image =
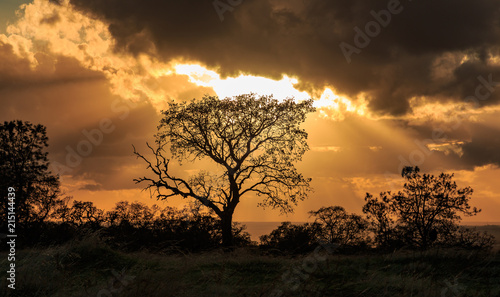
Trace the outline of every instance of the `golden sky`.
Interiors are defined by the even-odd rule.
[[[49,138],[49,155],[54,170],[61,174],[64,192],[78,200],[89,200],[104,209],[121,200],[141,201],[148,204],[181,205],[185,201],[173,199],[166,204],[152,198],[131,180],[147,173],[143,164],[133,156],[132,144],[144,152],[146,141],[152,142],[163,109],[169,100],[183,101],[209,94],[224,97],[245,93],[272,94],[277,98],[295,97],[298,101],[313,97],[318,111],[307,118],[304,128],[308,131],[310,150],[297,166],[304,175],[313,179],[314,194],[297,206],[294,214],[282,217],[276,210],[257,208],[257,198],[243,199],[235,212],[236,221],[307,221],[308,211],[331,205],[341,205],[351,212],[360,213],[365,194],[398,189],[402,184],[401,166],[417,165],[426,173],[454,172],[459,187],[472,186],[474,190],[472,204],[484,210],[469,221],[500,222],[500,87],[500,2],[491,0],[469,1],[373,1],[275,0],[227,1],[54,0],[10,1],[0,3],[0,121],[18,119],[46,125]],[[172,167],[174,174],[184,177],[208,165],[204,162]]]

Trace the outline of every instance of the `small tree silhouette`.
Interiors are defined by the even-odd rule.
[[[315,223],[320,224],[321,228],[320,234],[323,240],[342,246],[353,246],[367,244],[367,232],[368,222],[359,215],[347,213],[343,207],[339,206],[331,206],[329,207],[323,207],[316,211],[310,211],[309,214],[315,217]]]
[[[469,204],[473,191],[471,187],[459,188],[453,180],[453,174],[442,173],[438,176],[420,173],[419,167],[413,168],[404,168],[402,174],[406,181],[402,190],[394,194],[390,192],[381,192],[380,199],[374,198],[371,194],[367,193],[363,210],[369,217],[375,226],[378,242],[382,244],[396,238],[401,238],[408,244],[414,245],[426,250],[440,235],[443,239],[452,234],[461,218],[460,214],[472,216],[480,212],[476,207],[472,208]]]
[[[261,205],[280,209],[284,212],[291,212],[298,201],[305,199],[310,187],[309,180],[298,173],[293,163],[301,160],[302,155],[308,150],[307,133],[298,126],[305,121],[306,114],[315,110],[312,106],[312,99],[297,104],[293,99],[287,99],[280,102],[270,96],[262,96],[258,98],[253,94],[222,99],[212,96],[205,96],[201,100],[188,103],[171,103],[163,115],[156,138],[157,149],[148,146],[157,160],[151,161],[133,149],[135,154],[146,162],[147,166],[155,176],[135,179],[137,183],[147,183],[146,189],[152,190],[160,200],[175,196],[192,199],[214,211],[221,221],[223,245],[228,246],[233,243],[232,226],[233,213],[241,198],[251,193],[263,198]],[[187,159],[192,161],[203,158],[209,159],[223,174],[214,174],[203,171],[187,180],[174,176],[168,168],[170,160],[164,156],[166,145],[169,145],[172,156],[181,162]]]
[[[36,125],[18,120],[0,124],[0,192],[2,203],[0,210],[1,218],[7,213],[7,189],[12,186],[15,190],[15,204],[16,222],[21,229],[38,225],[51,217],[54,209],[64,203],[60,197],[59,177],[49,171],[48,153],[44,151],[48,145],[48,138],[46,134],[46,128],[41,124]],[[3,219],[0,224],[5,224]]]
[[[296,225],[289,222],[282,222],[280,226],[279,226],[268,234],[260,236],[261,245],[264,247],[277,249],[284,252],[299,253],[304,253],[311,252],[318,243],[321,225],[317,223],[308,223]]]
[[[396,242],[400,241],[395,231],[395,223],[393,217],[390,212],[389,199],[390,192],[380,192],[380,198],[367,193],[365,199],[365,204],[363,207],[363,211],[367,216],[369,223],[370,223],[369,228],[375,236],[375,243],[380,247],[393,247]]]

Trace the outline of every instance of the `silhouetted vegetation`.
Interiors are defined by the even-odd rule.
[[[53,174],[49,170],[48,154],[45,150],[48,145],[48,140],[45,127],[41,125],[34,125],[29,122],[17,121],[11,121],[0,124],[0,194],[1,198],[0,215],[4,219],[0,221],[1,232],[6,232],[7,215],[9,206],[8,195],[8,187],[15,188],[15,199],[11,202],[11,206],[15,206],[16,229],[28,231],[51,218],[54,209],[62,202],[59,186],[59,177]]]
[[[276,249],[283,252],[295,254],[300,253],[307,253],[312,251],[317,247],[319,243],[327,243],[335,246],[336,252],[350,252],[363,250],[367,250],[370,246],[371,241],[368,230],[368,222],[360,216],[355,214],[348,214],[343,207],[337,206],[323,207],[316,211],[309,212],[312,217],[315,217],[315,223],[293,224],[289,222],[284,222],[277,228],[268,235],[264,235],[260,237],[261,247],[268,249]]]
[[[368,231],[368,221],[359,215],[347,213],[343,207],[339,206],[332,206],[330,207],[323,207],[316,211],[309,212],[311,216],[315,217],[315,222],[320,223],[320,239],[327,242],[338,245],[340,249],[353,248],[364,248],[368,246],[370,242]]]
[[[288,222],[284,222],[268,235],[264,235],[260,237],[261,245],[263,248],[270,249],[275,249],[282,252],[293,253],[307,253],[312,251],[318,244],[318,240],[320,232],[320,225],[316,223],[312,224],[308,223],[297,225]]]
[[[368,193],[365,199],[366,203],[363,208],[366,218],[356,214],[348,214],[342,206],[323,207],[316,211],[311,211],[310,215],[315,217],[315,222],[311,224],[293,225],[287,221],[269,234],[261,237],[262,247],[271,248],[294,253],[300,253],[309,252],[322,241],[337,245],[336,252],[344,252],[365,251],[374,249],[385,250],[393,250],[401,248],[416,248],[424,250],[434,246],[445,247],[454,247],[470,249],[490,249],[495,242],[494,236],[485,232],[481,233],[473,229],[458,225],[462,215],[473,216],[481,211],[468,205],[473,190],[469,187],[460,189],[452,179],[454,175],[441,173],[438,177],[427,174],[420,175],[418,166],[414,168],[408,167],[403,170],[403,176],[407,181],[399,193],[382,192],[378,198]]]
[[[138,203],[118,202],[114,209],[106,213],[106,227],[103,233],[110,245],[123,250],[136,250],[145,249],[164,252],[173,251],[197,251],[218,248],[222,243],[222,238],[219,220],[212,214],[199,212],[187,209],[179,210],[171,207],[161,208],[155,205],[151,207]],[[243,231],[243,227],[233,223],[234,244],[238,246],[244,246],[250,244],[250,235]]]
[[[406,180],[402,190],[397,193],[382,192],[378,198],[368,193],[365,198],[366,203],[363,210],[371,224],[370,228],[374,235],[374,241],[377,247],[383,248],[414,247],[425,249],[434,246],[462,246],[470,248],[490,248],[494,241],[491,235],[481,234],[469,229],[458,226],[462,215],[473,216],[481,211],[468,205],[473,191],[471,187],[459,188],[453,180],[453,174],[442,173],[438,176],[426,174],[421,175],[418,168],[407,167],[403,169],[402,175]]]
[[[366,202],[363,211],[367,214],[366,218],[356,214],[348,214],[342,206],[323,207],[310,213],[316,222],[297,225],[285,221],[269,234],[260,237],[262,249],[283,253],[300,254],[312,252],[319,243],[330,243],[336,245],[336,252],[366,251],[374,248],[392,250],[404,247],[426,249],[433,246],[456,247],[471,249],[490,249],[494,242],[493,236],[458,225],[459,212],[472,216],[480,211],[468,205],[471,188],[458,189],[451,179],[453,175],[441,175],[437,178],[429,175],[420,176],[417,168],[405,177],[408,181],[404,186],[404,190],[396,194],[382,193],[380,200],[367,193]],[[198,207],[180,210],[170,207],[161,208],[156,205],[149,207],[143,203],[123,201],[117,203],[113,209],[106,211],[96,208],[92,202],[73,201],[70,206],[70,198],[66,198],[50,211],[52,218],[32,227],[23,242],[26,246],[59,244],[95,233],[113,248],[124,251],[132,251],[145,250],[165,253],[209,250],[219,248],[223,243],[223,239],[220,221],[213,213],[202,213]],[[233,223],[234,246],[247,246],[252,244],[249,234],[244,231],[244,226]],[[421,189],[434,189],[427,193]]]
[[[26,246],[49,246],[55,244],[61,244],[73,240],[78,240],[94,233],[111,247],[123,251],[131,251],[146,250],[154,252],[170,253],[175,252],[189,252],[213,249],[220,247],[222,243],[222,238],[219,220],[212,214],[199,212],[187,209],[180,210],[170,207],[161,208],[156,205],[149,207],[143,203],[123,201],[118,202],[112,210],[106,212],[94,206],[92,202],[73,201],[72,206],[67,205],[70,200],[66,200],[66,204],[56,210],[53,220],[42,223],[30,231],[30,236],[22,242]],[[235,246],[245,246],[251,243],[249,234],[244,231],[244,227],[234,222],[233,226],[234,242]]]
[[[161,209],[157,206],[149,207],[140,203],[119,202],[111,211],[106,212],[94,206],[92,202],[74,201],[69,206],[70,197],[62,198],[59,186],[59,177],[50,172],[46,148],[48,144],[45,126],[19,121],[11,121],[0,125],[0,180],[2,203],[0,214],[4,219],[0,223],[2,231],[6,232],[7,212],[7,190],[10,186],[15,189],[16,232],[23,235],[16,240],[20,246],[45,246],[62,243],[81,238],[92,233],[100,234],[113,247],[129,251],[143,249],[167,251],[175,250],[196,251],[219,247],[223,241],[220,221],[211,213],[190,212],[186,210],[179,211],[173,208]],[[234,245],[246,245],[250,243],[250,236],[238,224],[231,224]]]
[[[227,246],[233,244],[232,223],[234,211],[241,198],[254,194],[262,198],[260,205],[278,208],[285,212],[290,212],[297,203],[306,198],[310,179],[303,177],[296,169],[294,165],[308,149],[306,131],[300,128],[300,124],[304,122],[307,114],[315,110],[312,99],[297,103],[291,98],[280,101],[269,96],[261,96],[257,98],[255,94],[248,94],[222,99],[215,96],[206,96],[199,100],[194,100],[188,103],[170,103],[162,118],[156,138],[157,149],[148,146],[155,157],[152,162],[135,150],[136,156],[144,161],[155,177],[139,177],[135,182],[146,184],[146,189],[152,190],[158,199],[166,200],[173,195],[191,199],[211,210],[220,218],[223,244]],[[168,167],[170,160],[165,157],[166,146],[170,148],[171,155],[180,162],[206,158],[222,173],[218,174],[203,171],[187,180],[173,176]]]
[[[293,168],[290,162],[299,159],[307,148],[304,131],[296,130],[296,136],[286,136],[288,129],[298,129],[298,125],[310,109],[310,101],[299,106],[289,100],[282,104],[268,97],[241,96],[234,101],[219,101],[207,96],[202,102],[180,105],[173,104],[162,125],[168,131],[159,138],[175,137],[173,153],[176,157],[199,156],[209,152],[225,160],[224,166],[232,171],[227,186],[223,180],[211,180],[205,172],[188,182],[168,176],[167,169],[168,161],[162,158],[157,149],[156,154],[164,168],[149,167],[163,179],[155,190],[166,187],[169,180],[175,181],[178,187],[168,186],[169,194],[159,196],[165,198],[175,195],[198,198],[192,209],[161,208],[156,205],[149,207],[142,203],[122,201],[109,211],[100,210],[91,202],[79,201],[61,197],[58,177],[48,171],[49,164],[45,150],[47,141],[45,126],[20,121],[6,122],[0,126],[0,160],[2,191],[11,186],[16,187],[16,211],[23,236],[17,240],[24,246],[46,246],[80,239],[94,233],[113,248],[125,251],[146,250],[165,253],[209,250],[228,244],[229,238],[225,238],[225,222],[231,221],[231,246],[247,246],[253,244],[243,226],[232,222],[232,214],[242,194],[255,190],[266,197],[268,204],[286,209],[302,195],[307,183]],[[406,167],[401,174],[407,181],[398,193],[382,192],[378,198],[367,193],[363,210],[367,217],[347,213],[342,206],[323,207],[316,211],[308,212],[315,222],[298,225],[285,222],[269,234],[261,237],[261,248],[293,254],[310,252],[321,242],[335,245],[339,253],[373,249],[392,250],[404,247],[425,249],[435,246],[475,249],[489,249],[494,243],[493,236],[457,225],[462,215],[473,216],[481,211],[468,205],[473,190],[469,187],[458,188],[451,174],[432,175],[419,173],[419,168]],[[171,122],[195,125],[207,120],[211,128],[197,132],[212,134],[211,146],[220,140],[228,145],[222,150],[223,144],[206,150],[193,148],[198,138],[184,138],[187,131],[167,125]],[[264,116],[251,125],[243,115],[237,116],[239,109],[249,108],[249,116],[264,108],[271,117]],[[273,138],[288,144],[294,156],[285,158],[282,153],[277,152],[278,144],[274,143]],[[225,127],[227,134],[213,136],[216,125],[225,123],[226,118],[240,128]],[[300,115],[298,120],[287,119],[278,129],[272,120],[278,115]],[[281,183],[281,176],[285,180],[293,176],[274,175],[285,171],[287,165],[297,180]],[[259,136],[265,128],[283,130],[283,134]],[[207,118],[200,113],[210,107],[217,107],[219,112]],[[237,131],[246,135],[241,143],[228,140]],[[246,181],[257,176],[261,178],[257,183],[242,189]],[[223,211],[212,206],[221,203],[226,206]],[[278,193],[291,195],[289,199],[277,197]],[[5,216],[7,202],[0,209]],[[279,192],[267,195],[271,188]],[[200,212],[204,205],[210,212]],[[183,192],[181,185],[185,186],[189,193]],[[251,174],[257,171],[261,172],[255,176]],[[140,181],[153,181],[147,178]],[[261,151],[257,156],[252,154]]]

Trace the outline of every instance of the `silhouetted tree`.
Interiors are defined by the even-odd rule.
[[[389,207],[390,192],[382,192],[379,197],[375,197],[367,192],[365,199],[365,204],[363,207],[363,211],[366,215],[369,223],[369,230],[373,232],[374,236],[374,240],[378,247],[387,248],[398,246],[402,242],[400,237],[396,233],[396,227],[394,219]]]
[[[159,200],[175,196],[192,199],[214,211],[221,221],[223,244],[227,246],[233,243],[232,219],[235,209],[243,196],[253,193],[263,198],[261,205],[280,209],[284,212],[292,211],[297,202],[306,198],[310,181],[297,172],[293,162],[299,161],[308,148],[306,140],[308,134],[298,126],[305,121],[306,114],[315,110],[312,106],[312,99],[298,103],[291,99],[286,99],[281,102],[269,96],[262,96],[258,98],[253,94],[222,99],[212,96],[205,96],[201,100],[188,103],[170,103],[168,110],[164,111],[156,138],[157,148],[155,149],[148,145],[155,157],[155,161],[150,161],[133,149],[135,154],[146,162],[149,169],[154,173],[155,178],[144,177],[136,179],[137,183],[143,182],[147,183],[146,189],[153,190]],[[203,158],[211,160],[216,168],[224,173],[216,174],[203,171],[187,180],[173,176],[168,167],[170,160],[165,157],[165,148],[169,144],[172,156],[180,162],[186,160],[192,161]]]
[[[321,225],[321,230],[320,235],[322,240],[342,246],[358,246],[365,245],[368,239],[367,234],[367,230],[368,222],[360,216],[355,214],[348,214],[342,206],[331,206],[329,207],[323,207],[316,211],[310,211],[309,214],[315,217],[315,222]]]
[[[156,218],[158,213],[162,211],[160,209],[156,204],[150,207],[142,203],[138,202],[134,202],[130,203],[127,201],[121,201],[117,202],[114,208],[106,213],[106,220],[110,225],[114,225],[118,223],[126,223],[137,228],[150,228],[153,224]]]
[[[0,124],[0,192],[2,203],[0,210],[3,218],[6,214],[7,200],[7,189],[12,186],[15,190],[15,204],[16,222],[21,227],[33,226],[47,220],[51,215],[53,210],[63,202],[60,196],[59,177],[49,171],[49,162],[45,150],[48,145],[48,139],[46,135],[46,128],[40,124],[36,125],[18,120]],[[3,219],[1,224],[7,221]]]
[[[402,190],[397,193],[382,192],[380,201],[367,193],[365,206],[363,211],[371,216],[378,226],[380,237],[387,230],[403,238],[406,243],[417,246],[424,249],[428,247],[440,236],[445,236],[450,233],[461,219],[460,214],[471,216],[475,215],[481,211],[468,205],[473,191],[471,187],[459,188],[453,180],[453,174],[442,173],[438,176],[418,173],[420,168],[416,167],[412,170],[404,169],[403,175],[406,180]],[[392,222],[391,216],[395,219],[396,226],[390,226]]]
[[[93,202],[87,201],[73,201],[71,208],[66,205],[57,209],[54,216],[58,220],[59,220],[63,223],[67,223],[76,227],[85,227],[83,226],[91,227],[95,229],[100,228],[104,222],[104,211],[94,206]],[[64,202],[69,202],[69,198],[68,200]]]

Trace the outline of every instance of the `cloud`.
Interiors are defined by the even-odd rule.
[[[49,139],[49,156],[52,163],[70,167],[61,174],[79,178],[85,178],[102,185],[103,189],[118,189],[135,187],[132,181],[134,172],[122,170],[136,164],[132,144],[141,144],[151,140],[160,116],[153,105],[146,102],[133,105],[110,92],[110,83],[101,72],[89,70],[81,65],[76,59],[69,57],[38,53],[35,56],[37,63],[34,68],[29,60],[15,55],[12,45],[0,43],[0,59],[5,62],[0,64],[0,98],[2,98],[2,109],[0,109],[0,118],[6,121],[18,119],[46,125]],[[77,151],[83,142],[92,144],[90,148],[84,148],[85,154],[76,153],[82,158],[74,167],[66,161],[71,151]],[[104,131],[101,127],[103,122],[108,123]]]
[[[178,64],[175,60],[168,63],[160,62],[157,57],[145,53],[134,56],[127,52],[123,53],[117,52],[115,46],[117,40],[110,34],[109,27],[101,21],[85,15],[73,9],[66,1],[50,2],[42,0],[34,0],[33,2],[21,6],[20,17],[17,22],[7,27],[7,35],[0,35],[0,41],[11,46],[14,54],[28,62],[25,66],[33,69],[42,67],[51,67],[50,63],[46,66],[46,61],[58,57],[73,60],[84,69],[97,73],[104,79],[109,81],[112,93],[128,100],[136,102],[148,100],[159,110],[164,109],[165,98],[180,100],[209,93],[214,93],[211,88],[202,87],[190,82],[188,76],[176,76],[174,66]],[[63,69],[65,63],[61,63],[59,70]]]
[[[198,98],[205,94],[215,94],[211,88],[199,86],[191,82],[189,76],[174,73],[173,64],[162,63],[153,57],[116,53],[113,49],[114,41],[105,24],[74,11],[65,1],[49,2],[41,0],[37,0],[22,6],[18,21],[9,26],[6,34],[0,34],[0,97],[2,101],[1,118],[5,120],[19,119],[45,125],[48,130],[50,159],[53,165],[52,169],[64,176],[67,181],[83,179],[88,180],[106,190],[137,188],[132,179],[145,170],[137,167],[137,161],[132,154],[132,144],[139,145],[152,140],[160,117],[159,110],[165,108],[168,101]],[[81,189],[94,190],[98,188],[85,186]]]
[[[218,67],[223,75],[236,75],[242,73],[278,78],[284,73],[299,77],[304,89],[331,86],[340,92],[354,98],[362,92],[368,95],[370,108],[380,113],[403,114],[409,111],[409,99],[419,96],[429,96],[439,101],[445,95],[458,102],[474,92],[477,76],[491,74],[500,81],[500,69],[497,62],[500,31],[498,26],[500,2],[492,0],[469,1],[465,0],[451,1],[391,1],[383,2],[371,0],[341,1],[290,1],[264,0],[246,1],[224,15],[224,22],[220,21],[211,1],[107,0],[71,0],[76,8],[109,24],[109,30],[116,41],[116,49],[136,54],[157,52],[159,57],[166,61],[180,57],[199,61],[211,67]],[[348,64],[338,44],[345,42],[354,46],[355,27],[365,29],[365,24],[375,19],[371,11],[387,10],[390,2],[399,3],[400,13],[392,15],[386,27],[381,26],[380,33],[371,39],[367,47],[352,56],[352,63]],[[459,57],[458,63],[442,63],[443,56]],[[451,75],[444,81],[435,79],[435,74],[447,72]],[[497,104],[497,95],[480,104]]]
[[[499,152],[500,144],[500,126],[496,127],[490,127],[479,123],[472,126],[471,133],[472,136],[470,141],[464,144],[462,148],[463,152],[463,158],[467,163],[478,167],[486,165],[493,165],[500,166],[500,156]]]

